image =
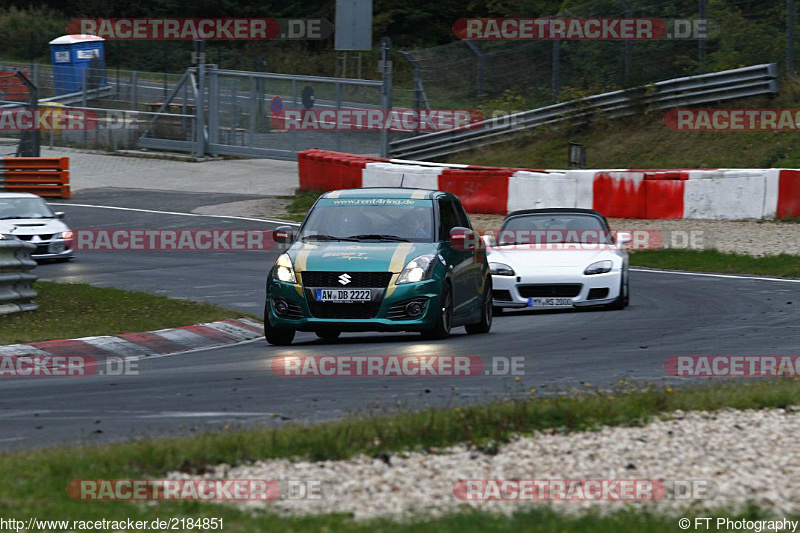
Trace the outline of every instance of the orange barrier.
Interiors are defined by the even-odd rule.
[[[1,160],[0,178],[4,190],[11,192],[28,192],[44,197],[70,199],[69,172],[69,157],[60,158],[24,157],[20,158],[14,157],[8,157]]]

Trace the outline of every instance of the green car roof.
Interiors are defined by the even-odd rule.
[[[445,197],[454,197],[451,194],[440,191],[425,189],[407,188],[375,187],[366,187],[368,188],[348,189],[330,191],[323,194],[320,198],[339,198],[343,199],[352,198],[393,198],[408,199],[412,198],[419,199],[431,199]]]

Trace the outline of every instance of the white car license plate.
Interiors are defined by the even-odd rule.
[[[572,298],[544,298],[538,297],[536,298],[528,298],[527,307],[573,307]]]
[[[317,289],[316,300],[323,302],[367,302],[371,300],[371,289]]]

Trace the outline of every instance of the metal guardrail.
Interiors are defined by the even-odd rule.
[[[36,310],[39,306],[32,300],[38,295],[32,286],[38,276],[28,272],[36,267],[36,262],[30,256],[32,251],[36,249],[35,245],[24,242],[12,236],[0,234],[0,315],[7,315],[19,312]]]
[[[614,118],[650,111],[715,102],[778,92],[778,64],[770,63],[714,73],[666,80],[641,87],[611,92],[482,121],[463,128],[426,134],[396,141],[390,143],[391,156],[397,158],[415,159],[438,157],[508,140],[520,132],[545,125],[569,122],[576,125],[588,123],[594,115]]]

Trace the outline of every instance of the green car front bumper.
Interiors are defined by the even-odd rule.
[[[443,279],[435,278],[421,282],[396,285],[391,282],[386,289],[371,289],[380,293],[372,302],[362,303],[326,303],[316,302],[310,289],[298,285],[277,280],[270,276],[267,286],[267,303],[265,311],[272,327],[293,329],[300,331],[423,331],[433,328],[438,318],[439,301]],[[424,306],[420,316],[410,317],[406,311],[408,304],[416,302]],[[277,307],[281,307],[286,310],[280,313]],[[286,302],[284,306],[278,302]]]

